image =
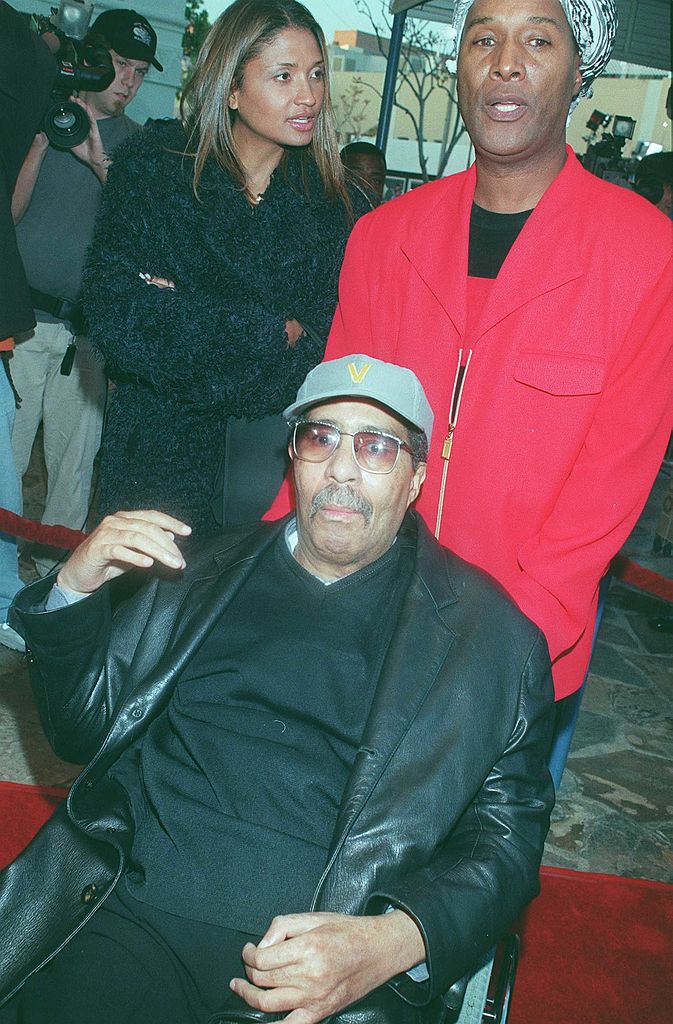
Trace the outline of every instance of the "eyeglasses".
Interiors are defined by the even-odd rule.
[[[324,462],[339,448],[342,436],[352,437],[352,451],[354,459],[359,468],[367,472],[377,474],[387,474],[392,472],[397,462],[401,448],[412,454],[410,447],[399,438],[394,435],[378,431],[360,431],[354,434],[342,430],[331,424],[315,421],[300,421],[295,425],[292,440],[293,453],[300,460],[315,463]]]

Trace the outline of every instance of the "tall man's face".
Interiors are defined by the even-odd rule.
[[[425,474],[425,462],[414,469],[409,451],[401,450],[392,472],[383,474],[371,473],[360,468],[354,459],[352,437],[344,435],[338,448],[323,462],[309,462],[293,458],[299,540],[295,556],[305,568],[324,579],[337,579],[364,567],[382,555],[392,544],[407,509],[417,496]],[[409,436],[402,421],[376,404],[365,400],[335,400],[311,408],[303,419],[330,424],[349,434],[365,431],[380,431],[406,442]]]
[[[478,156],[504,166],[534,165],[535,161],[545,164],[550,157],[555,158],[565,145],[565,123],[571,99],[580,90],[579,55],[562,7],[557,0],[476,0],[468,13],[461,41],[458,60],[458,86],[460,110]]]

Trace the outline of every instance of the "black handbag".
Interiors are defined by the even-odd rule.
[[[289,468],[288,443],[288,425],[280,413],[257,420],[247,420],[231,417],[226,422],[224,448],[215,483],[211,507],[216,520],[223,527],[235,526],[260,519],[275,497]]]

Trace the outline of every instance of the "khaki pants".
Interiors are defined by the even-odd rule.
[[[46,502],[42,523],[57,524],[81,530],[86,524],[94,460],[100,444],[106,394],[106,383],[101,362],[96,359],[85,337],[77,337],[77,350],[71,374],[66,377],[60,373],[61,363],[73,336],[63,322],[39,323],[31,334],[17,342],[10,365],[15,386],[21,399],[12,434],[12,447],[18,475],[21,479],[28,468],[32,447],[39,425],[43,423],[45,459],[48,477]],[[39,572],[44,574],[53,568],[54,560],[40,559],[35,561]]]

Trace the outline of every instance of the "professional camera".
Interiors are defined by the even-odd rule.
[[[595,110],[587,124],[593,134],[583,137],[589,144],[583,160],[583,167],[595,175],[616,184],[628,187],[630,170],[632,161],[623,159],[622,154],[626,141],[633,138],[636,121],[630,117],[623,115],[607,115]],[[612,134],[604,130],[600,139],[595,141],[598,129],[607,127],[612,119]]]
[[[111,84],[115,76],[115,70],[107,47],[102,39],[98,41],[87,36],[93,5],[82,0],[62,0],[59,8],[52,8],[50,19],[34,14],[32,19],[35,30],[40,33],[50,31],[57,35],[61,42],[57,71],[48,108],[43,119],[42,128],[52,146],[62,150],[68,150],[78,145],[87,138],[90,128],[89,119],[85,110],[69,98],[73,92],[84,91],[101,92]]]

